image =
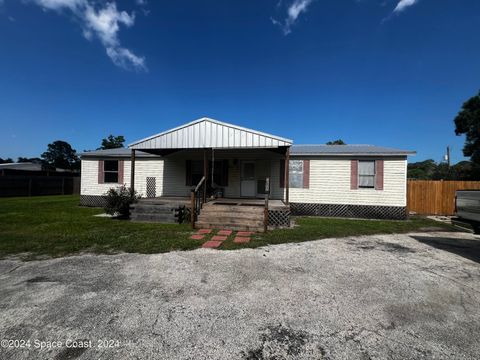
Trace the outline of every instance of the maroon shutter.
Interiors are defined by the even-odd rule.
[[[351,190],[357,190],[358,188],[358,160],[351,160]]]
[[[376,160],[375,163],[375,189],[378,190],[383,190],[384,188],[384,160]]]
[[[104,182],[104,162],[103,160],[99,160],[98,163],[98,184],[103,184]]]
[[[284,188],[285,186],[285,161],[284,159],[280,159],[280,188]]]
[[[307,189],[309,188],[310,172],[310,160],[304,160],[303,163],[303,188]]]
[[[124,184],[124,162],[123,160],[119,160],[118,163],[118,183],[120,184]]]
[[[192,186],[192,162],[191,160],[187,160],[186,163],[186,186]]]

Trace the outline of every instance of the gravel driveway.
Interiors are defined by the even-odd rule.
[[[200,250],[153,255],[126,254],[106,256],[87,255],[32,262],[0,260],[0,338],[20,341],[1,342],[0,359],[335,359],[476,358],[480,353],[480,241],[466,233],[424,233],[405,235],[387,235],[324,240],[235,251]]]

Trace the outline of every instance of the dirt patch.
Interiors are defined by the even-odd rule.
[[[321,347],[315,345],[310,341],[310,337],[306,332],[295,330],[280,325],[266,328],[260,338],[261,344],[258,348],[247,351],[242,354],[244,359],[249,360],[265,360],[288,359],[325,359],[325,350]]]
[[[87,349],[88,348],[65,348],[59,353],[54,357],[54,360],[70,360],[75,359],[81,356]]]

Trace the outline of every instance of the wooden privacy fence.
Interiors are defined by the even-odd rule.
[[[80,193],[80,178],[78,177],[41,176],[0,176],[0,197],[17,196],[28,196],[55,195],[78,194]]]
[[[407,204],[409,212],[414,212],[421,215],[454,215],[455,209],[455,194],[456,190],[480,190],[480,181],[454,181],[432,180],[409,180],[407,184]]]

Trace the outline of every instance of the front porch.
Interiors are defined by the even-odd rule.
[[[207,118],[203,118],[180,127],[150,137],[129,145],[131,152],[131,188],[136,189],[136,151],[157,155],[163,161],[158,175],[161,179],[146,177],[145,192],[148,198],[161,198],[153,201],[160,206],[173,210],[176,204],[190,213],[190,220],[194,228],[197,221],[206,226],[229,226],[233,228],[242,227],[260,229],[261,221],[265,230],[270,223],[269,218],[270,211],[287,211],[289,224],[289,167],[281,164],[289,163],[291,140]],[[145,200],[143,206],[148,207]],[[179,215],[179,222],[183,218]],[[185,203],[190,199],[190,204]],[[231,212],[234,216],[228,216]]]
[[[193,228],[212,228],[261,232],[268,228],[290,227],[290,206],[285,204],[283,200],[270,200],[266,203],[265,199],[231,198],[225,198],[207,199],[206,203],[201,203],[200,208],[196,209],[196,201],[191,197],[163,196],[154,198],[144,198],[132,206],[132,213],[131,217],[133,221],[173,223],[191,223]],[[196,214],[192,222],[192,213]]]

